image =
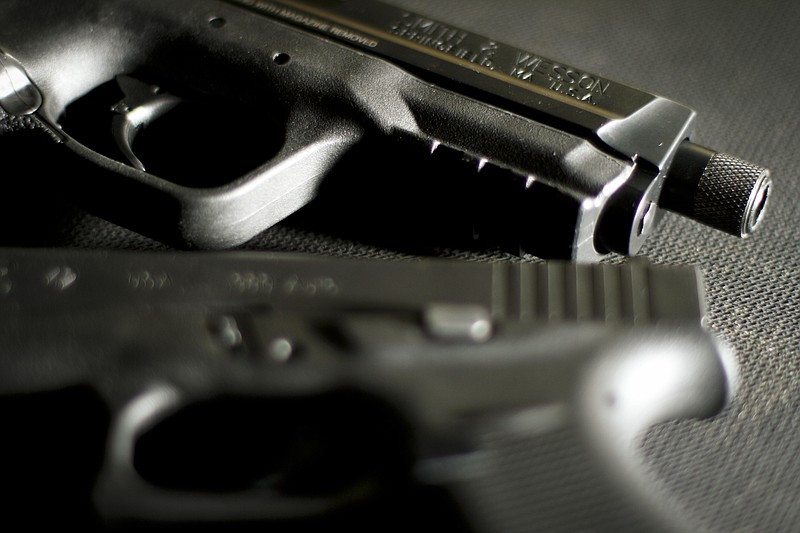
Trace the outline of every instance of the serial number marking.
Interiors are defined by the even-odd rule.
[[[270,294],[273,292],[275,285],[274,279],[269,274],[262,272],[235,272],[230,276],[229,285],[234,292],[238,294]]]
[[[275,294],[307,296],[335,296],[340,292],[341,288],[339,284],[334,278],[327,276],[304,277],[296,274],[291,274],[277,278],[266,272],[254,271],[234,272],[229,277],[229,288],[238,295],[271,295]]]
[[[129,272],[127,282],[129,288],[136,291],[156,291],[168,288],[171,284],[171,280],[169,276],[166,272],[154,272],[146,271]]]
[[[289,294],[300,294],[310,296],[314,296],[318,294],[332,296],[338,294],[340,289],[339,286],[333,278],[324,276],[305,279],[296,275],[292,275],[283,281],[282,286],[284,293]]]

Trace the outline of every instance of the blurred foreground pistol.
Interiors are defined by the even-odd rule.
[[[703,294],[696,269],[634,262],[628,265],[469,263],[439,260],[389,262],[233,252],[135,253],[5,249],[0,252],[0,413],[4,426],[0,458],[4,478],[6,521],[21,515],[29,525],[46,520],[114,526],[151,525],[266,525],[288,531],[347,524],[349,531],[409,531],[413,528],[506,533],[537,531],[680,531],[682,514],[668,507],[642,455],[641,440],[652,425],[671,420],[713,416],[724,408],[736,387],[731,355],[703,326]]]
[[[91,179],[85,170],[68,187],[83,194],[99,214],[159,238],[202,248],[221,248],[239,245],[307,204],[339,160],[363,140],[381,137],[397,141],[398,151],[388,156],[399,162],[415,151],[453,162],[452,171],[465,174],[453,187],[473,197],[476,232],[518,233],[521,250],[541,257],[593,261],[611,252],[634,256],[651,233],[662,207],[739,237],[746,237],[760,224],[769,195],[770,179],[768,170],[691,142],[696,112],[672,101],[408,11],[370,0],[265,1],[261,0],[51,0],[0,0],[0,106],[5,112],[0,129],[10,131],[33,128],[45,131],[88,163],[113,174]],[[380,196],[389,197],[405,185],[402,179],[384,183]],[[146,133],[170,117],[179,125],[160,135]],[[95,109],[83,99],[110,93],[116,95]]]

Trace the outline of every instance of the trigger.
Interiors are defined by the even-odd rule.
[[[111,108],[115,115],[112,120],[112,134],[118,147],[130,164],[141,171],[145,171],[144,165],[133,151],[132,144],[139,131],[172,109],[181,102],[180,98],[168,93],[161,93],[159,87],[149,84],[128,76],[118,76],[116,80],[124,95],[123,99]]]

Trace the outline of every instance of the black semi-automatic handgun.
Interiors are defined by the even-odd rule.
[[[366,150],[388,169],[415,155],[421,158],[414,174],[424,173],[427,161],[447,161],[453,201],[466,203],[476,234],[515,235],[523,251],[542,257],[593,261],[611,252],[636,255],[664,207],[736,236],[749,236],[762,218],[771,187],[768,170],[690,142],[696,112],[670,100],[627,87],[606,78],[380,2],[361,0],[37,0],[0,0],[0,29],[0,131],[40,130],[69,149],[55,151],[66,179],[51,179],[101,215],[168,242],[204,248],[235,247],[301,208],[317,195],[322,182],[353,149],[379,141],[389,148]],[[380,203],[410,184],[402,176],[390,178],[377,168],[362,203]],[[417,185],[410,202],[426,197],[438,174]],[[25,162],[27,174],[54,158],[42,156]],[[411,204],[404,212],[409,219],[418,207]]]
[[[651,478],[638,444],[648,428],[662,421],[718,414],[735,390],[735,370],[728,352],[703,326],[703,292],[695,268],[658,266],[635,261],[627,265],[577,265],[573,263],[469,263],[440,260],[381,261],[237,252],[134,253],[3,248],[0,252],[0,461],[4,525],[74,524],[134,530],[159,526],[219,527],[228,532],[244,526],[293,531],[346,526],[348,531],[407,531],[413,528],[506,533],[536,531],[681,531],[685,525]]]

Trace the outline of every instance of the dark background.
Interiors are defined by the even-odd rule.
[[[738,240],[668,213],[641,252],[656,263],[698,265],[704,276],[708,300],[708,327],[736,351],[741,383],[736,399],[718,416],[709,420],[686,420],[657,426],[642,441],[649,464],[678,512],[689,515],[698,528],[713,531],[790,531],[800,529],[800,369],[799,262],[798,213],[800,146],[797,128],[800,117],[800,4],[786,0],[772,2],[693,0],[660,1],[496,0],[394,0],[395,4],[472,31],[685,104],[699,112],[693,141],[771,168],[774,184],[767,217],[753,238]],[[478,259],[517,259],[498,251],[482,252],[457,241],[421,241],[398,230],[377,235],[346,230],[311,213],[294,216],[246,244],[243,248],[389,258],[412,254]],[[50,244],[95,248],[160,249],[163,245],[39,194],[34,201],[8,194],[15,201],[28,201],[33,207],[2,216],[5,244]]]

